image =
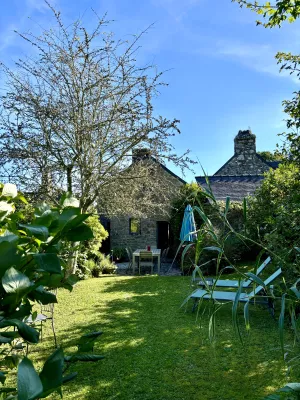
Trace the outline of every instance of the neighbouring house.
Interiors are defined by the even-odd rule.
[[[110,248],[119,248],[130,247],[134,250],[138,248],[144,248],[148,245],[162,249],[169,247],[170,243],[170,214],[172,201],[179,191],[180,187],[186,183],[185,181],[149,154],[149,150],[143,149],[133,150],[132,159],[132,164],[137,163],[143,163],[147,168],[151,168],[151,178],[159,182],[160,190],[160,194],[162,189],[165,196],[163,199],[164,204],[163,211],[160,206],[153,212],[151,216],[143,217],[143,208],[145,206],[141,197],[140,208],[130,215],[121,215],[111,216],[107,225],[110,235]],[[162,200],[160,197],[157,202],[161,204]],[[155,192],[151,194],[155,198]],[[146,184],[145,190],[148,189]]]
[[[214,195],[217,200],[225,200],[227,196],[234,201],[242,201],[245,196],[252,195],[261,183],[264,178],[263,174],[271,168],[275,169],[279,166],[277,161],[268,162],[256,152],[256,136],[249,130],[240,130],[234,140],[234,155],[213,175],[208,177]],[[203,187],[207,186],[205,177],[199,176],[195,178],[199,185]]]
[[[144,205],[142,199],[138,210],[129,214],[123,215],[119,213],[115,216],[100,219],[110,234],[107,243],[103,243],[106,252],[115,247],[122,248],[129,247],[133,249],[144,248],[148,245],[162,249],[169,247],[171,238],[169,221],[172,201],[178,193],[181,186],[187,183],[150,155],[147,149],[134,150],[132,156],[132,166],[136,163],[144,163],[147,168],[151,168],[151,177],[159,182],[161,187],[166,195],[163,200],[165,206],[163,212],[159,207],[151,216],[143,217]],[[234,201],[242,201],[244,197],[253,194],[264,178],[263,174],[271,168],[276,169],[279,162],[268,162],[256,152],[256,136],[249,130],[240,130],[234,140],[234,155],[212,176],[208,176],[213,193],[217,200],[224,200],[229,197]],[[195,179],[200,186],[205,187],[206,183],[205,177],[199,176]]]

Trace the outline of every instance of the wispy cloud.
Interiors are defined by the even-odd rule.
[[[181,24],[185,17],[187,17],[192,8],[198,6],[201,2],[205,1],[203,0],[184,0],[186,1],[178,0],[152,0],[153,5],[160,8],[164,9],[167,13],[172,19],[175,23]]]
[[[280,67],[275,59],[276,50],[270,45],[253,43],[254,44],[227,40],[217,41],[216,47],[217,55],[223,57],[231,59],[249,68],[261,73],[265,73],[277,77],[288,77],[299,84],[298,78],[285,72],[279,72]]]
[[[43,0],[26,0],[26,5],[28,8],[28,9],[37,11],[42,12],[46,12],[48,9],[48,7],[45,1]],[[48,0],[51,5],[56,6],[57,6],[57,0]]]
[[[13,24],[11,24],[4,30],[6,31],[2,31],[0,37],[0,52],[2,52],[12,45],[14,41],[16,36],[14,32],[14,31],[16,28],[17,27]]]
[[[37,13],[41,17],[40,13],[45,14],[49,11],[48,7],[44,0],[26,0],[23,4],[23,9],[18,10],[20,14],[19,18],[16,16],[13,23],[7,24],[4,29],[0,30],[0,54],[1,58],[7,57],[7,54],[14,54],[10,51],[16,52],[16,49],[12,50],[14,47],[18,46],[18,57],[22,53],[24,46],[24,42],[20,41],[19,36],[13,31],[23,32],[24,30],[28,30],[28,28],[32,28],[35,23],[34,19]],[[49,3],[55,6],[58,4],[58,0],[49,0]],[[45,19],[45,27],[47,24],[46,15],[42,17]],[[30,16],[31,21],[27,20]]]

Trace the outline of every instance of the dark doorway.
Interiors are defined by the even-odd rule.
[[[110,220],[107,218],[103,216],[100,216],[100,221],[104,228],[108,231],[109,235],[108,238],[103,241],[101,245],[100,251],[105,254],[107,255],[110,254],[110,233]]]
[[[170,235],[170,231],[169,222],[165,221],[157,221],[157,247],[160,249],[164,249],[168,247],[169,247]]]

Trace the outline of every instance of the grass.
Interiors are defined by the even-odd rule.
[[[290,381],[300,381],[296,370],[291,372],[290,378],[286,376],[287,369],[280,350],[277,324],[265,309],[251,305],[250,312],[251,331],[248,337],[243,327],[244,345],[242,345],[234,334],[232,327],[230,304],[226,305],[217,316],[216,331],[216,340],[212,345],[208,339],[208,325],[207,314],[203,317],[201,325],[196,320],[196,314],[191,312],[191,303],[187,310],[180,309],[180,304],[190,291],[190,277],[168,277],[146,276],[142,277],[104,277],[79,282],[71,294],[66,291],[60,291],[55,313],[58,341],[63,347],[66,353],[71,353],[78,337],[85,333],[96,330],[102,330],[103,334],[95,347],[95,353],[105,355],[105,359],[96,363],[81,363],[71,368],[79,372],[77,379],[64,387],[64,399],[104,400],[208,400],[259,399]],[[51,352],[53,344],[49,323],[45,328],[45,340],[31,351],[30,357],[39,364]],[[240,309],[240,320],[243,325],[242,309]]]

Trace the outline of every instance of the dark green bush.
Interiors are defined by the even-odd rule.
[[[117,270],[117,266],[110,260],[110,255],[106,256],[102,254],[101,257],[101,259],[99,261],[99,267],[102,274],[114,274],[116,271]]]
[[[80,246],[78,258],[77,274],[80,279],[86,279],[92,277],[99,276],[102,272],[100,262],[105,256],[100,252],[102,241],[108,237],[108,233],[100,222],[97,214],[95,214],[90,216],[87,220],[87,224],[93,232],[94,237],[91,241],[85,242]],[[99,272],[96,272],[98,268]],[[110,268],[113,270],[113,267]]]
[[[128,261],[128,258],[127,253],[125,248],[119,247],[115,247],[112,249],[113,259],[116,262]]]
[[[255,196],[249,199],[249,206],[247,228],[249,234],[277,255],[281,259],[285,261],[286,265],[285,275],[287,279],[293,281],[296,273],[299,276],[300,266],[296,259],[295,247],[299,247],[300,241],[300,168],[292,164],[281,164],[277,170],[271,170],[265,174],[265,178],[261,186],[257,191]]]

